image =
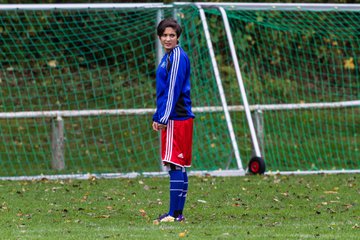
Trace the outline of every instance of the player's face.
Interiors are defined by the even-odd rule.
[[[178,37],[177,36],[176,32],[173,28],[169,27],[168,26],[160,37],[160,41],[166,52],[168,52],[170,51],[177,46]]]

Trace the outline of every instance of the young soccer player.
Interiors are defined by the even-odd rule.
[[[190,86],[190,62],[188,56],[178,44],[182,29],[175,19],[164,19],[159,24],[157,28],[157,34],[166,53],[161,60],[156,73],[156,101],[157,109],[153,117],[153,121],[152,126],[155,131],[161,131],[161,145],[162,161],[168,170],[170,178],[170,202],[169,211],[158,218],[160,222],[184,221],[183,211],[187,195],[188,185],[188,178],[186,168],[191,166],[192,145],[193,123],[194,114],[191,109]]]

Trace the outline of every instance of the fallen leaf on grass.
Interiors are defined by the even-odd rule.
[[[344,204],[343,206],[347,209],[349,209],[353,207],[353,205],[351,204]]]
[[[42,182],[47,182],[45,183],[49,182],[48,178],[44,177],[39,180]]]
[[[339,192],[335,191],[324,191],[325,194],[337,194]]]
[[[141,215],[141,216],[145,217],[147,214],[145,210],[141,209],[139,211]]]
[[[331,213],[336,213],[336,211],[330,208],[327,208],[328,212]]]
[[[88,177],[89,182],[90,181],[96,181],[97,180],[96,176],[90,175]]]
[[[188,232],[186,229],[184,232],[180,232],[179,235],[180,238],[185,237],[186,237],[186,236]]]
[[[281,193],[283,196],[288,197],[289,196],[288,192]]]
[[[87,201],[88,197],[90,193],[88,192],[87,191],[83,197],[82,196],[81,202],[83,202]]]

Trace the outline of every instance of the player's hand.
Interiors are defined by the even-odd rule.
[[[167,126],[167,125],[162,124],[158,124],[158,129],[161,130],[165,130]]]
[[[158,127],[158,123],[157,122],[153,122],[152,125],[152,127],[154,131],[158,131],[159,130]]]
[[[162,130],[166,128],[166,125],[157,123],[158,122],[153,122],[152,124],[153,130],[157,131]]]

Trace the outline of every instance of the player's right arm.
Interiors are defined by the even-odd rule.
[[[171,67],[167,76],[166,85],[164,88],[165,90],[162,96],[162,100],[159,104],[157,114],[158,119],[156,122],[160,124],[166,125],[169,119],[173,114],[177,102],[181,93],[182,87],[186,77],[187,65],[187,61],[183,55],[182,55],[179,46],[173,50],[172,62]]]

